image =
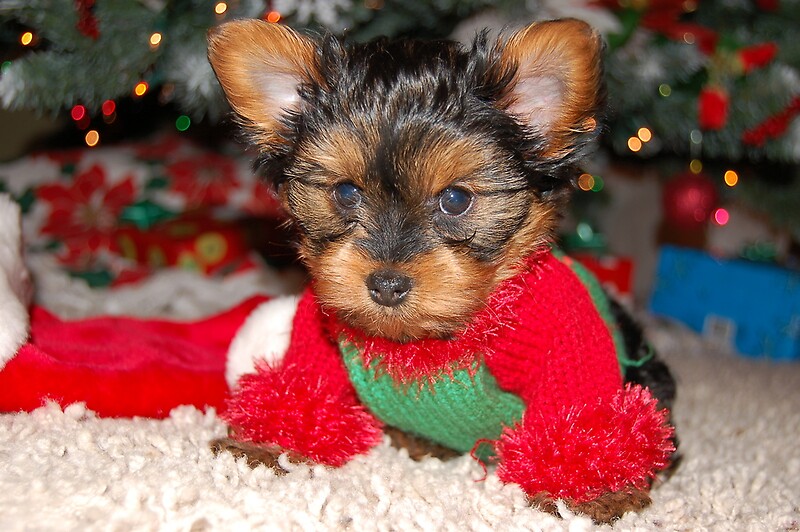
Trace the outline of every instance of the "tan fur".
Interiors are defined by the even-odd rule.
[[[435,196],[446,188],[455,184],[465,185],[470,177],[474,176],[480,169],[485,167],[486,163],[481,147],[477,145],[470,139],[457,139],[438,139],[433,145],[425,146],[423,153],[410,154],[411,158],[409,162],[412,168],[412,173],[415,187],[431,196]],[[480,183],[474,183],[469,189],[473,191],[480,187]]]
[[[515,234],[507,245],[501,265],[497,270],[494,282],[498,283],[519,273],[519,269],[529,255],[549,242],[559,220],[558,209],[555,205],[535,202],[529,211],[525,222],[520,230]]]
[[[321,256],[307,256],[306,261],[316,282],[315,290],[322,304],[337,311],[350,325],[359,328],[368,334],[381,336],[399,341],[448,335],[462,327],[483,305],[493,286],[494,269],[442,246],[420,256],[410,263],[390,265],[415,280],[415,285],[404,304],[394,308],[382,307],[375,304],[364,287],[364,279],[375,270],[388,266],[370,259],[349,239],[345,242],[330,247]]]
[[[366,186],[364,180],[367,164],[366,158],[369,152],[367,142],[358,139],[348,132],[335,130],[310,139],[298,147],[298,171],[306,181],[331,186],[336,183],[345,181],[352,182],[361,188]]]
[[[267,92],[260,90],[264,82],[258,77],[280,75],[299,84],[309,78],[322,83],[314,69],[316,48],[313,42],[285,26],[266,22],[260,19],[233,21],[211,29],[208,36],[209,43],[208,52],[209,58],[229,102],[238,115],[249,121],[253,131],[258,135],[257,142],[267,144],[281,141],[279,134],[281,114],[287,110]]]
[[[554,158],[562,157],[570,146],[572,137],[577,133],[592,132],[597,126],[597,120],[586,112],[596,108],[602,82],[602,70],[600,56],[603,48],[600,35],[584,22],[572,19],[536,23],[513,35],[504,46],[501,57],[508,70],[516,72],[515,82],[536,77],[553,78],[561,91],[561,103],[556,117],[546,133],[549,140],[544,156]],[[530,111],[525,101],[518,101],[521,96],[512,89],[500,104],[523,115]],[[521,116],[522,121],[528,121],[528,116]]]

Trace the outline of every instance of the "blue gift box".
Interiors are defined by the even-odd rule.
[[[724,344],[742,354],[779,360],[800,360],[800,272],[781,268],[775,265],[739,260],[718,259],[698,250],[665,246],[661,249],[655,285],[650,307],[653,314],[674,318],[700,333]]]

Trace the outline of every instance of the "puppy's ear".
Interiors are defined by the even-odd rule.
[[[300,105],[299,85],[315,79],[316,46],[313,41],[285,26],[254,19],[228,22],[210,30],[208,36],[209,45],[208,52],[209,60],[232,108],[244,121],[258,141],[271,142],[280,141],[281,117],[288,112],[297,111]]]
[[[566,157],[576,150],[587,133],[594,133],[599,126],[596,115],[604,100],[602,60],[603,43],[599,35],[587,23],[574,19],[559,20],[534,23],[511,36],[505,43],[500,42],[500,61],[504,70],[515,73],[498,104],[545,140],[543,156],[554,159]]]

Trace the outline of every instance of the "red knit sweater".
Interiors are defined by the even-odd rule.
[[[548,252],[533,257],[524,272],[503,283],[490,298],[487,307],[453,340],[432,339],[403,344],[361,335],[323,312],[310,288],[299,303],[289,349],[279,368],[259,367],[254,374],[244,376],[233,396],[226,415],[238,438],[280,445],[324,464],[339,465],[381,442],[381,423],[360,403],[333,338],[343,333],[362,347],[365,363],[377,362],[400,383],[445,378],[455,370],[473,367],[481,355],[500,388],[519,396],[527,406],[521,423],[505,429],[495,446],[498,457],[498,474],[503,481],[519,483],[530,496],[543,492],[584,503],[606,492],[645,486],[656,471],[666,466],[672,449],[670,428],[647,390],[623,387],[613,337],[593,298],[570,267],[568,258],[560,259]]]

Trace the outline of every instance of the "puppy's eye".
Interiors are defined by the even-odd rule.
[[[471,193],[464,189],[456,187],[448,187],[441,192],[439,199],[439,209],[445,214],[452,216],[458,216],[463,214],[469,209],[472,204],[473,197]]]
[[[334,199],[339,206],[345,209],[350,210],[354,209],[360,206],[362,202],[362,195],[360,189],[352,183],[345,182],[337,184],[334,188],[333,193]]]

